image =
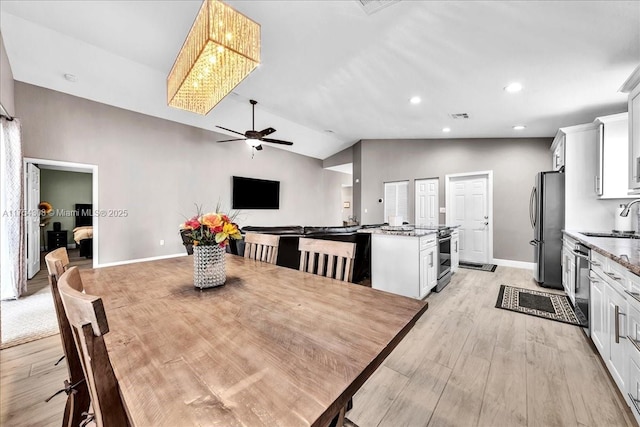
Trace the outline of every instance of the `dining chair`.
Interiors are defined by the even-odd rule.
[[[59,277],[58,288],[73,335],[75,343],[87,381],[93,410],[92,420],[98,427],[109,426],[130,426],[124,407],[117,382],[107,351],[103,337],[109,330],[106,316],[101,298],[83,293],[84,287],[77,267],[72,267]]]
[[[75,346],[72,332],[58,289],[58,280],[68,267],[69,259],[66,248],[62,247],[48,253],[45,257],[45,262],[48,272],[48,277],[55,308],[64,354],[58,363],[65,357],[68,371],[68,380],[65,380],[63,389],[57,392],[46,401],[48,401],[54,396],[62,392],[67,393],[67,399],[63,417],[63,427],[78,426],[82,421],[83,417],[82,413],[89,411],[90,397],[81,363]]]
[[[349,282],[352,280],[356,248],[356,244],[352,242],[346,242],[305,238],[300,238],[298,247],[301,253],[299,270],[305,272],[319,275],[343,281]]]
[[[273,264],[276,264],[277,259],[280,236],[260,233],[251,233],[247,232],[244,239],[245,243],[244,253],[244,257]]]

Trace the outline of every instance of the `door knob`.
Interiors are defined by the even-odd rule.
[[[484,216],[484,219],[488,219],[488,216]]]

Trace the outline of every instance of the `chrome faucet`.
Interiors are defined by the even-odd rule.
[[[640,199],[637,199],[632,201],[626,205],[624,205],[624,208],[620,214],[621,217],[627,217],[629,213],[631,206],[635,204],[640,202]]]

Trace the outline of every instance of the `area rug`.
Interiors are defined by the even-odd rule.
[[[522,313],[583,327],[583,324],[576,314],[572,307],[568,297],[564,295],[554,294],[542,291],[533,290],[501,285],[496,306],[498,308]]]
[[[459,263],[459,267],[469,269],[485,271],[491,272],[495,272],[497,265],[491,264],[474,263],[472,262],[460,261]]]
[[[0,349],[4,349],[59,333],[53,300],[49,286],[45,286],[32,295],[16,300],[2,301],[0,305],[0,314],[1,330]]]

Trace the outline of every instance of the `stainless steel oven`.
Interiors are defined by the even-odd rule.
[[[438,266],[438,280],[435,288],[435,292],[440,292],[450,282],[452,274],[451,271],[451,229],[447,227],[439,227],[438,232],[438,257],[439,261]]]

